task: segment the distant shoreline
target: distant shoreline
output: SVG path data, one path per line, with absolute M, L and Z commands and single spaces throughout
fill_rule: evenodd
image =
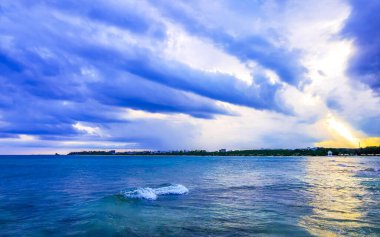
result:
M 114 150 L 106 151 L 89 151 L 71 152 L 66 155 L 73 156 L 77 155 L 82 156 L 88 155 L 95 156 L 93 155 L 106 156 L 259 156 L 257 157 L 264 156 L 325 156 L 329 155 L 336 156 L 380 156 L 380 146 L 372 146 L 374 147 L 356 148 L 321 148 L 289 149 L 271 149 L 249 150 L 232 150 L 228 151 L 224 149 L 217 151 L 195 150 L 188 151 L 184 150 L 176 151 L 136 151 L 118 152 Z

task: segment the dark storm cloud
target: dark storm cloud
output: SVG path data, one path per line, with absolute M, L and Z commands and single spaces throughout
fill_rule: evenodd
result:
M 380 1 L 374 0 L 365 1 L 355 0 L 350 0 L 349 2 L 352 8 L 351 13 L 342 32 L 343 36 L 354 40 L 356 48 L 355 55 L 350 59 L 348 71 L 352 77 L 366 84 L 379 93 L 380 87 L 380 9 Z
M 258 34 L 239 35 L 235 34 L 231 34 L 229 29 L 223 29 L 216 26 L 210 28 L 207 21 L 202 21 L 202 16 L 191 11 L 189 12 L 186 8 L 191 7 L 192 3 L 185 1 L 178 1 L 171 4 L 170 1 L 161 1 L 155 4 L 165 15 L 175 23 L 179 23 L 190 32 L 195 35 L 209 38 L 228 53 L 237 57 L 244 62 L 252 60 L 267 68 L 272 70 L 277 73 L 281 80 L 290 84 L 298 86 L 301 80 L 305 80 L 304 75 L 306 69 L 301 65 L 300 58 L 300 52 L 294 49 L 287 48 L 283 46 L 276 45 L 268 38 L 272 38 L 278 40 L 275 32 L 264 37 Z M 236 11 L 240 14 L 242 12 L 249 12 L 249 14 L 260 15 L 260 8 L 262 8 L 265 2 L 261 1 L 230 1 L 224 2 L 229 6 L 229 10 Z M 276 3 L 283 7 L 285 6 L 287 1 L 276 1 Z M 213 15 L 218 13 L 210 11 L 206 14 Z M 227 16 L 218 16 L 222 18 Z M 251 21 L 255 20 L 252 17 Z
M 150 47 L 161 47 L 167 39 L 165 25 L 145 12 L 145 8 L 137 3 L 130 3 L 121 7 L 111 1 L 48 1 L 38 0 L 32 1 L 1 1 L 0 31 L 0 138 L 11 137 L 21 134 L 37 135 L 42 138 L 61 139 L 78 136 L 84 133 L 74 128 L 73 124 L 80 122 L 107 129 L 107 124 L 124 123 L 134 123 L 123 118 L 126 108 L 158 113 L 182 113 L 198 118 L 211 119 L 216 115 L 233 115 L 230 111 L 216 102 L 220 101 L 260 109 L 281 112 L 289 112 L 277 98 L 277 92 L 283 87 L 279 84 L 271 84 L 264 75 L 255 77 L 255 83 L 249 85 L 229 75 L 198 70 L 166 58 L 142 43 L 132 44 L 123 38 L 146 39 Z M 235 55 L 243 61 L 256 60 L 263 66 L 275 71 L 285 83 L 296 84 L 299 79 L 297 75 L 303 70 L 298 64 L 295 53 L 275 46 L 263 38 L 257 37 L 234 38 L 223 32 L 210 31 L 199 24 L 199 35 L 207 37 L 213 42 L 227 52 Z M 185 29 L 193 33 L 194 21 L 178 18 Z M 138 137 L 143 142 L 148 139 L 150 146 L 156 139 L 146 134 L 146 138 Z M 111 26 L 113 32 L 106 32 Z

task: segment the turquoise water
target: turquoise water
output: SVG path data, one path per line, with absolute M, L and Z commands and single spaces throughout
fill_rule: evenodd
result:
M 38 156 L 0 156 L 0 236 L 336 236 L 380 236 L 380 157 L 179 157 L 100 157 Z

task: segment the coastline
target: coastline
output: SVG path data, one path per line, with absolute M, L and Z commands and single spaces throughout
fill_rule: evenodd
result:
M 334 156 L 380 156 L 380 146 L 373 146 L 375 147 L 355 148 L 322 148 L 290 149 L 271 149 L 249 150 L 232 150 L 228 151 L 224 149 L 217 151 L 196 150 L 186 151 L 188 150 L 172 151 L 134 151 L 118 152 L 114 150 L 106 151 L 89 151 L 71 152 L 66 155 L 75 156 L 75 155 L 79 156 L 88 155 L 92 156 L 96 155 L 107 156 L 258 156 L 256 157 L 265 156 Z

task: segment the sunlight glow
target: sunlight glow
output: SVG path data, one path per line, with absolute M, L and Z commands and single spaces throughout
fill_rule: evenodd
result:
M 331 114 L 329 114 L 325 120 L 325 125 L 330 134 L 334 138 L 331 140 L 322 141 L 315 144 L 318 147 L 323 147 L 338 148 L 342 147 L 353 148 L 373 146 L 380 146 L 380 137 L 368 137 L 364 134 L 351 128 L 349 125 L 341 121 L 337 118 Z
M 330 128 L 334 130 L 334 131 L 346 140 L 350 142 L 354 145 L 356 145 L 359 143 L 359 139 L 353 135 L 352 131 L 350 131 L 350 129 L 341 122 L 339 121 L 334 117 L 330 114 L 329 114 L 327 119 L 327 123 L 329 127 Z

